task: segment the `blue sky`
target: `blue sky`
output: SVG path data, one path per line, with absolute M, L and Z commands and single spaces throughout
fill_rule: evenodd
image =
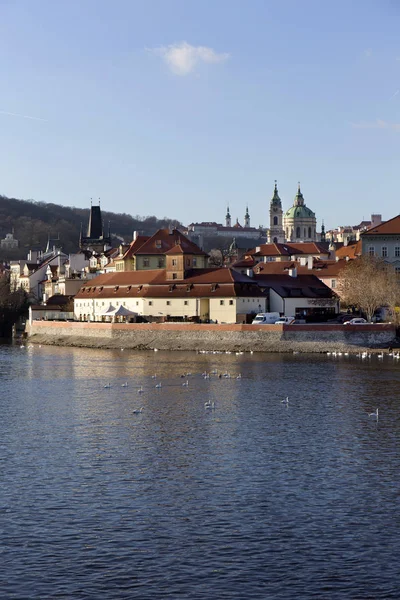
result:
M 268 225 L 268 208 L 276 178 L 285 209 L 291 205 L 300 179 L 306 204 L 316 212 L 319 228 L 323 218 L 327 227 L 357 223 L 375 211 L 388 218 L 398 214 L 400 139 L 400 3 L 395 0 L 365 0 L 325 2 L 318 0 L 195 0 L 36 0 L 0 0 L 0 157 L 1 173 L 0 194 L 79 207 L 89 207 L 91 198 L 101 198 L 102 208 L 129 214 L 167 216 L 183 221 L 223 220 L 228 202 L 233 217 L 242 220 L 248 202 L 253 226 Z

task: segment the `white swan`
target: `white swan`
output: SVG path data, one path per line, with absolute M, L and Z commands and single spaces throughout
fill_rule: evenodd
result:
M 368 414 L 369 417 L 373 416 L 374 417 L 375 417 L 377 421 L 379 417 L 379 409 L 377 408 L 376 407 L 376 411 L 373 412 Z
M 111 383 L 110 382 L 106 384 L 105 383 L 104 388 L 111 388 Z
M 139 408 L 141 409 L 134 409 L 133 412 L 132 410 L 133 414 L 138 414 L 142 412 L 144 407 L 143 406 Z
M 123 387 L 128 387 L 128 382 L 127 381 L 125 382 L 120 386 Z

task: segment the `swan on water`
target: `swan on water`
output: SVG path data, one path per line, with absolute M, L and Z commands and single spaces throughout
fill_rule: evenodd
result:
M 377 421 L 379 417 L 379 410 L 380 409 L 376 408 L 376 411 L 373 412 L 368 414 L 369 417 L 371 417 L 371 416 L 376 418 Z
M 133 412 L 132 410 L 133 414 L 138 414 L 142 412 L 144 407 L 143 406 L 139 408 L 141 409 L 134 409 Z

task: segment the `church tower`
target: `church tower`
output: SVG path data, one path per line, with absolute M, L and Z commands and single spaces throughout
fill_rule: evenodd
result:
M 281 200 L 278 193 L 277 182 L 275 179 L 274 193 L 270 203 L 270 226 L 268 234 L 268 242 L 283 243 L 285 242 L 285 236 L 282 223 L 283 217 L 283 213 Z
M 229 205 L 227 206 L 226 221 L 225 226 L 227 227 L 231 227 L 231 217 L 229 209 Z
M 246 211 L 244 219 L 244 227 L 250 227 L 250 217 L 248 209 L 248 206 L 246 206 Z

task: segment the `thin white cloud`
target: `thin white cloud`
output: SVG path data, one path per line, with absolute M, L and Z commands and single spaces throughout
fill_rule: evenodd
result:
M 212 48 L 204 46 L 193 46 L 185 41 L 167 46 L 151 49 L 147 49 L 151 52 L 162 58 L 172 72 L 177 75 L 184 76 L 189 74 L 195 70 L 196 66 L 200 63 L 214 64 L 224 62 L 230 57 L 229 53 L 218 53 Z
M 47 120 L 45 119 L 33 116 L 20 114 L 6 111 L 0 110 L 0 114 L 4 115 L 9 116 L 17 117 L 27 119 L 40 121 L 47 122 Z
M 379 119 L 375 120 L 377 121 L 367 122 L 351 123 L 351 127 L 358 129 L 385 129 L 400 132 L 400 123 L 393 123 L 389 122 Z
M 396 97 L 400 92 L 399 88 L 398 90 L 397 90 L 390 96 L 389 100 L 390 100 Z

